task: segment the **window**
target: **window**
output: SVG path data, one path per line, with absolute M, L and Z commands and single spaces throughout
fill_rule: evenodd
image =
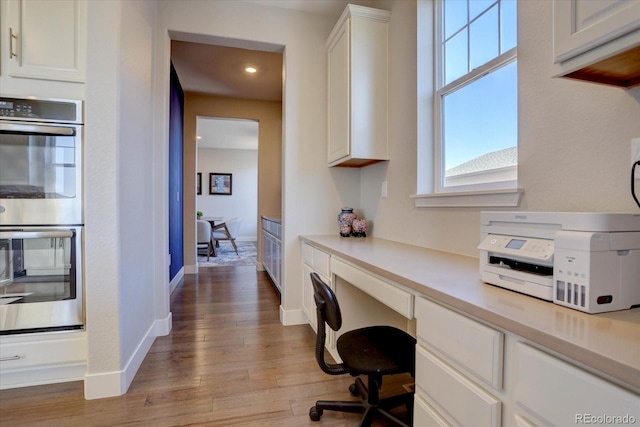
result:
M 434 115 L 435 119 L 434 167 L 436 192 L 449 192 L 514 188 L 517 183 L 517 7 L 516 0 L 438 0 L 436 8 L 435 40 L 436 78 Z

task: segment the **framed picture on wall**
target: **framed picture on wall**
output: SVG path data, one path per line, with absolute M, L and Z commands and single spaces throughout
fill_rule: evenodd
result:
M 197 195 L 201 195 L 202 193 L 202 175 L 201 173 L 197 173 L 196 185 Z
M 214 195 L 232 195 L 232 173 L 210 173 L 209 186 L 209 194 Z

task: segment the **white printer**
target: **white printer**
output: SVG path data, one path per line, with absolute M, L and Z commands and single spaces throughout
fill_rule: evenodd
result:
M 480 271 L 482 280 L 488 283 L 533 296 L 588 313 L 597 313 L 627 309 L 640 305 L 640 214 L 622 213 L 570 213 L 497 211 L 481 213 Z

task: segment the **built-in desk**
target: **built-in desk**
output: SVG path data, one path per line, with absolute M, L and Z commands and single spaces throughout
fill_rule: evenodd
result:
M 319 267 L 331 283 L 343 279 L 348 282 L 351 278 L 342 276 L 345 265 L 349 275 L 360 275 L 358 288 L 369 296 L 410 320 L 414 316 L 418 319 L 417 390 L 416 409 L 418 419 L 438 420 L 454 425 L 465 425 L 464 421 L 456 417 L 456 406 L 461 399 L 440 399 L 436 394 L 470 392 L 470 400 L 477 399 L 479 414 L 486 418 L 487 425 L 564 425 L 574 407 L 592 415 L 604 404 L 603 410 L 613 411 L 633 407 L 636 423 L 640 420 L 640 309 L 598 314 L 587 314 L 484 283 L 480 280 L 478 259 L 375 238 L 344 238 L 337 236 L 301 236 L 304 275 L 314 268 L 313 260 L 322 260 Z M 435 390 L 420 382 L 421 376 L 441 379 Z M 346 305 L 338 294 L 343 312 L 350 311 L 348 300 Z M 575 401 L 559 395 L 562 391 L 568 393 Z M 367 288 L 366 276 L 372 278 L 373 285 Z M 393 286 L 401 292 L 393 296 Z M 615 400 L 623 401 L 616 407 Z M 307 299 L 309 290 L 303 291 Z

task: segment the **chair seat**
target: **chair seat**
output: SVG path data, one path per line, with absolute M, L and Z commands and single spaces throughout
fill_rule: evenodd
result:
M 344 333 L 338 338 L 337 349 L 344 364 L 352 374 L 361 374 L 366 375 L 373 374 L 386 375 L 402 373 L 409 373 L 414 374 L 415 348 L 416 341 L 413 337 L 401 330 L 390 326 L 371 326 Z

